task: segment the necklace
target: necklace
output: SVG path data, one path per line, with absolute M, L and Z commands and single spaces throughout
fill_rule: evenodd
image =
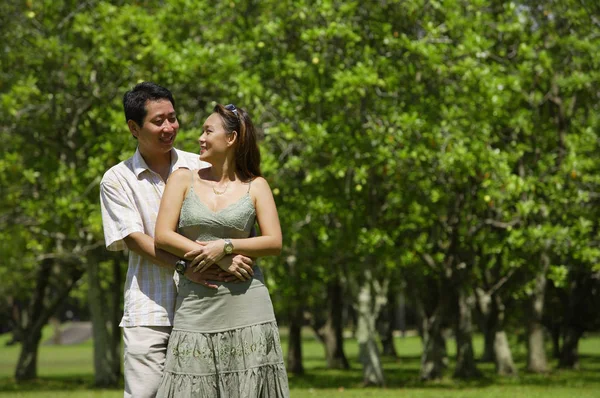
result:
M 213 192 L 217 195 L 221 195 L 225 193 L 227 191 L 228 187 L 230 181 L 229 181 L 225 184 L 225 188 L 221 191 L 219 191 L 216 189 L 215 188 L 216 185 L 212 187 Z

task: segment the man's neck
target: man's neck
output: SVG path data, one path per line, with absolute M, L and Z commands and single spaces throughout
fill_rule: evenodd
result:
M 140 150 L 140 153 L 144 159 L 144 160 L 150 169 L 161 176 L 164 181 L 166 181 L 170 173 L 171 165 L 171 155 L 172 151 L 164 153 L 145 153 Z

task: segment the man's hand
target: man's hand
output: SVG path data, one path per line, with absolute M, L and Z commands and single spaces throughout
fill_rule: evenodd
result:
M 226 282 L 228 278 L 234 278 L 222 271 L 219 267 L 215 266 L 210 267 L 205 271 L 196 273 L 188 266 L 185 273 L 185 277 L 191 281 L 195 283 L 200 284 L 206 287 L 213 289 L 217 289 L 219 286 L 209 282 L 209 280 L 214 281 Z
M 223 270 L 227 272 L 229 280 L 225 280 L 229 282 L 237 280 L 240 281 L 244 281 L 248 280 L 252 278 L 254 274 L 252 267 L 254 263 L 252 259 L 248 257 L 241 255 L 228 255 L 223 258 L 217 262 L 217 265 Z

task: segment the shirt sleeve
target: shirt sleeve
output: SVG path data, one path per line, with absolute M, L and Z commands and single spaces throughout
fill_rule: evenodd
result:
M 106 178 L 101 182 L 100 189 L 100 197 L 105 244 L 108 250 L 113 251 L 125 250 L 126 246 L 123 239 L 134 232 L 144 232 L 142 219 L 136 207 L 133 199 L 124 188 L 120 182 L 110 178 Z

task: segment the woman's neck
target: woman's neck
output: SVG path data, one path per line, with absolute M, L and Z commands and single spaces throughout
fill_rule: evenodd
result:
M 211 163 L 212 167 L 210 169 L 210 175 L 215 182 L 219 183 L 225 183 L 229 181 L 234 181 L 236 178 L 235 166 L 233 160 L 226 159 L 222 162 L 217 162 Z

